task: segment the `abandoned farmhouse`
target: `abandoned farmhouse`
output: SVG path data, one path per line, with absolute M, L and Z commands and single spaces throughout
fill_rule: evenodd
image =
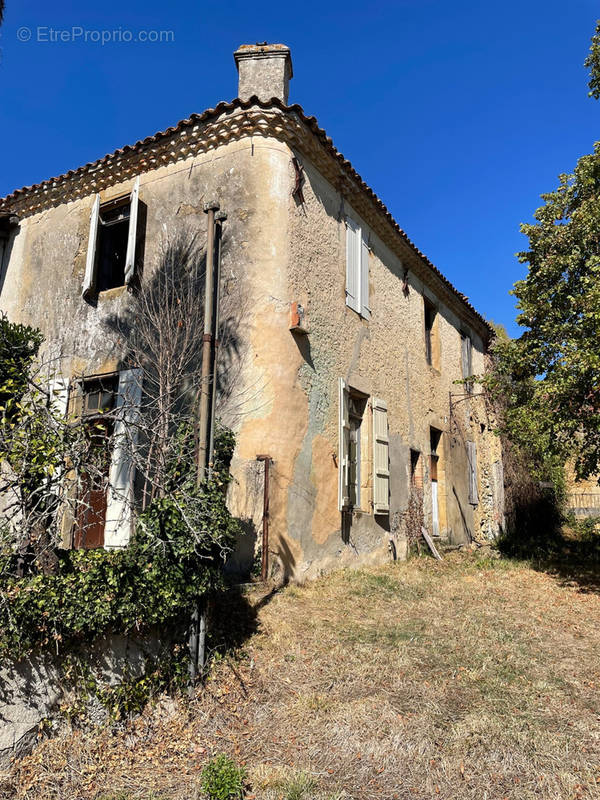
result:
M 17 190 L 0 201 L 0 308 L 12 320 L 42 329 L 46 351 L 58 365 L 54 386 L 66 412 L 78 392 L 80 409 L 140 402 L 145 390 L 134 365 L 124 363 L 125 341 L 107 330 L 106 319 L 124 314 L 139 283 L 152 278 L 166 240 L 184 235 L 206 242 L 206 204 L 217 204 L 228 217 L 223 224 L 221 292 L 238 327 L 234 385 L 219 401 L 218 416 L 237 436 L 227 505 L 243 523 L 248 537 L 232 560 L 233 568 L 247 568 L 265 516 L 264 457 L 269 461 L 269 548 L 273 567 L 299 580 L 338 565 L 403 558 L 422 525 L 433 536 L 456 544 L 495 537 L 503 525 L 503 477 L 501 449 L 486 402 L 476 383 L 463 380 L 484 372 L 492 331 L 485 320 L 410 240 L 377 197 L 315 121 L 297 105 L 288 105 L 288 87 L 293 75 L 291 53 L 285 45 L 241 46 L 234 54 L 239 77 L 238 98 L 193 115 L 170 128 L 63 175 Z M 122 448 L 113 449 L 110 487 L 96 503 L 94 521 L 83 533 L 76 517 L 65 521 L 60 532 L 64 547 L 122 547 L 132 535 L 136 504 L 134 470 Z

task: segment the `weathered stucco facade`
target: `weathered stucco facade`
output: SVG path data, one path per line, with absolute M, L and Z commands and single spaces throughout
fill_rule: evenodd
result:
M 252 546 L 263 518 L 263 465 L 256 456 L 264 453 L 272 459 L 270 489 L 270 549 L 283 574 L 301 579 L 338 564 L 402 557 L 422 525 L 455 544 L 494 537 L 502 521 L 502 470 L 499 440 L 493 435 L 486 405 L 476 386 L 457 385 L 464 376 L 465 340 L 470 344 L 470 374 L 483 373 L 490 331 L 485 322 L 407 238 L 378 199 L 317 126 L 298 106 L 285 106 L 291 63 L 287 49 L 277 45 L 270 60 L 268 47 L 240 49 L 241 98 L 183 121 L 177 126 L 59 178 L 15 192 L 0 205 L 20 218 L 5 244 L 1 276 L 0 307 L 10 319 L 40 327 L 63 376 L 92 375 L 122 369 L 126 342 L 106 328 L 106 319 L 126 314 L 130 294 L 124 286 L 99 293 L 92 303 L 82 298 L 92 211 L 97 193 L 102 204 L 129 193 L 139 177 L 139 201 L 144 210 L 137 256 L 145 279 L 157 268 L 164 240 L 179 234 L 206 238 L 205 202 L 216 200 L 227 214 L 223 246 L 222 291 L 240 346 L 229 371 L 233 385 L 219 412 L 237 434 L 229 502 L 232 512 L 244 521 Z M 361 228 L 369 310 L 360 314 L 348 305 L 348 217 Z M 344 502 L 343 425 L 340 416 L 341 391 L 361 409 L 353 427 L 353 502 Z M 384 450 L 389 476 L 376 476 L 373 411 L 379 401 L 388 427 Z M 374 514 L 373 490 L 377 479 L 389 492 L 386 511 Z M 293 303 L 304 310 L 303 326 L 290 330 Z M 118 532 L 106 546 L 126 544 L 130 529 Z

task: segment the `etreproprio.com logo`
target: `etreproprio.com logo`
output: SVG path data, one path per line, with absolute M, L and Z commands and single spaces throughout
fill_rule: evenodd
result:
M 73 26 L 69 28 L 54 28 L 50 26 L 38 26 L 34 28 L 23 26 L 16 31 L 16 39 L 21 42 L 54 43 L 87 43 L 105 45 L 109 44 L 146 43 L 172 43 L 175 39 L 173 30 L 134 30 L 121 28 L 105 29 L 91 29 L 80 26 Z

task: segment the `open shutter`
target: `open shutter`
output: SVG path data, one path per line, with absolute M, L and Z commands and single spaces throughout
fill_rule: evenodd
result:
M 128 238 L 125 267 L 124 271 L 125 279 L 125 284 L 129 285 L 135 274 L 135 259 L 137 231 L 139 191 L 139 175 L 135 181 L 130 198 L 130 210 Z
M 360 301 L 359 297 L 360 289 L 360 229 L 356 222 L 347 216 L 346 221 L 346 304 L 354 310 L 360 313 Z
M 363 230 L 361 236 L 360 280 L 360 302 L 361 308 L 360 312 L 363 317 L 369 319 L 371 314 L 369 300 L 369 247 L 365 231 Z
M 341 377 L 339 380 L 339 424 L 338 428 L 339 448 L 339 461 L 338 465 L 339 479 L 338 504 L 339 510 L 349 507 L 349 447 L 350 431 L 348 407 L 348 395 L 346 383 Z
M 133 498 L 134 464 L 133 454 L 137 441 L 142 385 L 142 369 L 131 369 L 122 371 L 119 376 L 118 394 L 116 403 L 114 437 L 114 445 L 110 468 L 104 541 L 105 547 L 122 547 L 128 544 L 131 535 Z
M 373 427 L 373 508 L 374 514 L 389 514 L 389 486 L 390 482 L 389 469 L 389 438 L 388 429 L 387 406 L 385 402 L 378 398 L 373 398 L 372 403 Z
M 86 299 L 95 292 L 96 284 L 96 255 L 99 220 L 100 196 L 98 193 L 94 200 L 91 213 L 86 266 L 82 294 L 83 298 Z
M 76 495 L 76 477 L 74 471 L 67 465 L 66 470 L 62 466 L 54 474 L 53 478 L 59 497 L 59 503 L 55 523 L 57 527 L 61 544 L 65 547 L 70 546 L 70 535 L 73 522 L 73 507 Z M 69 409 L 70 395 L 69 379 L 61 378 L 56 378 L 49 381 L 50 408 L 60 417 L 66 418 Z
M 69 378 L 55 378 L 50 380 L 49 384 L 50 406 L 59 416 L 66 417 L 68 408 L 69 390 Z
M 477 473 L 477 459 L 475 442 L 469 441 L 467 443 L 467 451 L 469 474 L 469 503 L 473 505 L 477 505 L 479 501 L 478 498 Z

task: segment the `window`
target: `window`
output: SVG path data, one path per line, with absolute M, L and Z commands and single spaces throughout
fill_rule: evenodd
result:
M 83 381 L 82 404 L 82 413 L 84 417 L 95 416 L 108 413 L 114 409 L 116 404 L 116 397 L 118 385 L 118 375 L 111 374 Z
M 60 525 L 63 545 L 78 548 L 118 547 L 128 544 L 132 523 L 134 465 L 133 461 L 138 429 L 137 419 L 141 398 L 141 369 L 131 369 L 70 382 L 73 388 L 69 397 L 71 413 L 82 420 L 85 427 L 89 454 L 88 466 L 73 471 L 63 501 L 64 508 Z
M 100 205 L 100 196 L 96 195 L 92 209 L 90 220 L 90 228 L 86 266 L 82 295 L 85 299 L 89 299 L 98 293 L 114 288 L 131 284 L 136 270 L 136 247 L 139 198 L 139 176 L 130 195 Z
M 85 424 L 88 447 L 88 467 L 81 470 L 79 476 L 75 520 L 73 531 L 72 546 L 77 549 L 92 549 L 104 546 L 104 531 L 106 518 L 112 441 L 114 430 L 114 419 L 111 413 L 115 408 L 118 383 L 118 375 L 113 374 L 85 380 L 80 387 L 81 401 L 81 415 Z
M 430 448 L 431 452 L 430 459 L 430 476 L 432 481 L 438 481 L 438 466 L 439 458 L 438 449 L 441 437 L 441 431 L 440 431 L 432 427 L 430 429 Z
M 434 305 L 424 297 L 424 316 L 425 338 L 425 346 L 426 360 L 428 364 L 437 367 L 437 361 L 435 349 L 435 336 L 434 327 L 437 315 L 437 311 Z
M 410 485 L 415 489 L 422 490 L 423 486 L 423 471 L 420 451 L 412 449 L 410 451 Z
M 468 499 L 470 504 L 474 506 L 478 505 L 478 489 L 477 466 L 476 442 L 468 441 L 467 446 L 468 474 Z
M 361 460 L 361 430 L 363 413 L 365 403 L 355 396 L 350 394 L 348 398 L 349 431 L 348 460 L 348 489 L 349 505 L 354 508 L 360 508 L 361 502 L 360 490 L 361 486 L 361 474 L 360 470 Z
M 439 498 L 438 488 L 438 474 L 439 458 L 438 449 L 441 438 L 441 431 L 431 427 L 430 430 L 430 473 L 432 500 L 432 532 L 434 536 L 440 536 L 440 531 Z
M 368 499 L 362 495 L 366 482 L 361 474 L 364 466 L 365 474 L 369 471 L 368 431 L 365 426 L 366 411 L 370 408 L 372 416 L 372 466 L 373 514 L 389 514 L 389 445 L 387 407 L 382 399 L 368 397 L 349 388 L 344 380 L 339 379 L 339 507 L 341 511 L 367 507 Z
M 461 352 L 462 374 L 463 379 L 471 377 L 473 373 L 472 366 L 472 341 L 470 335 L 465 332 L 461 332 Z M 473 381 L 468 381 L 465 385 L 467 393 L 471 393 L 473 389 Z
M 351 217 L 346 217 L 346 304 L 364 318 L 370 318 L 369 293 L 369 249 L 366 231 Z
M 100 206 L 99 215 L 99 224 L 97 244 L 97 288 L 98 292 L 125 285 L 125 266 L 126 260 L 131 206 L 129 200 L 123 204 L 110 207 Z

